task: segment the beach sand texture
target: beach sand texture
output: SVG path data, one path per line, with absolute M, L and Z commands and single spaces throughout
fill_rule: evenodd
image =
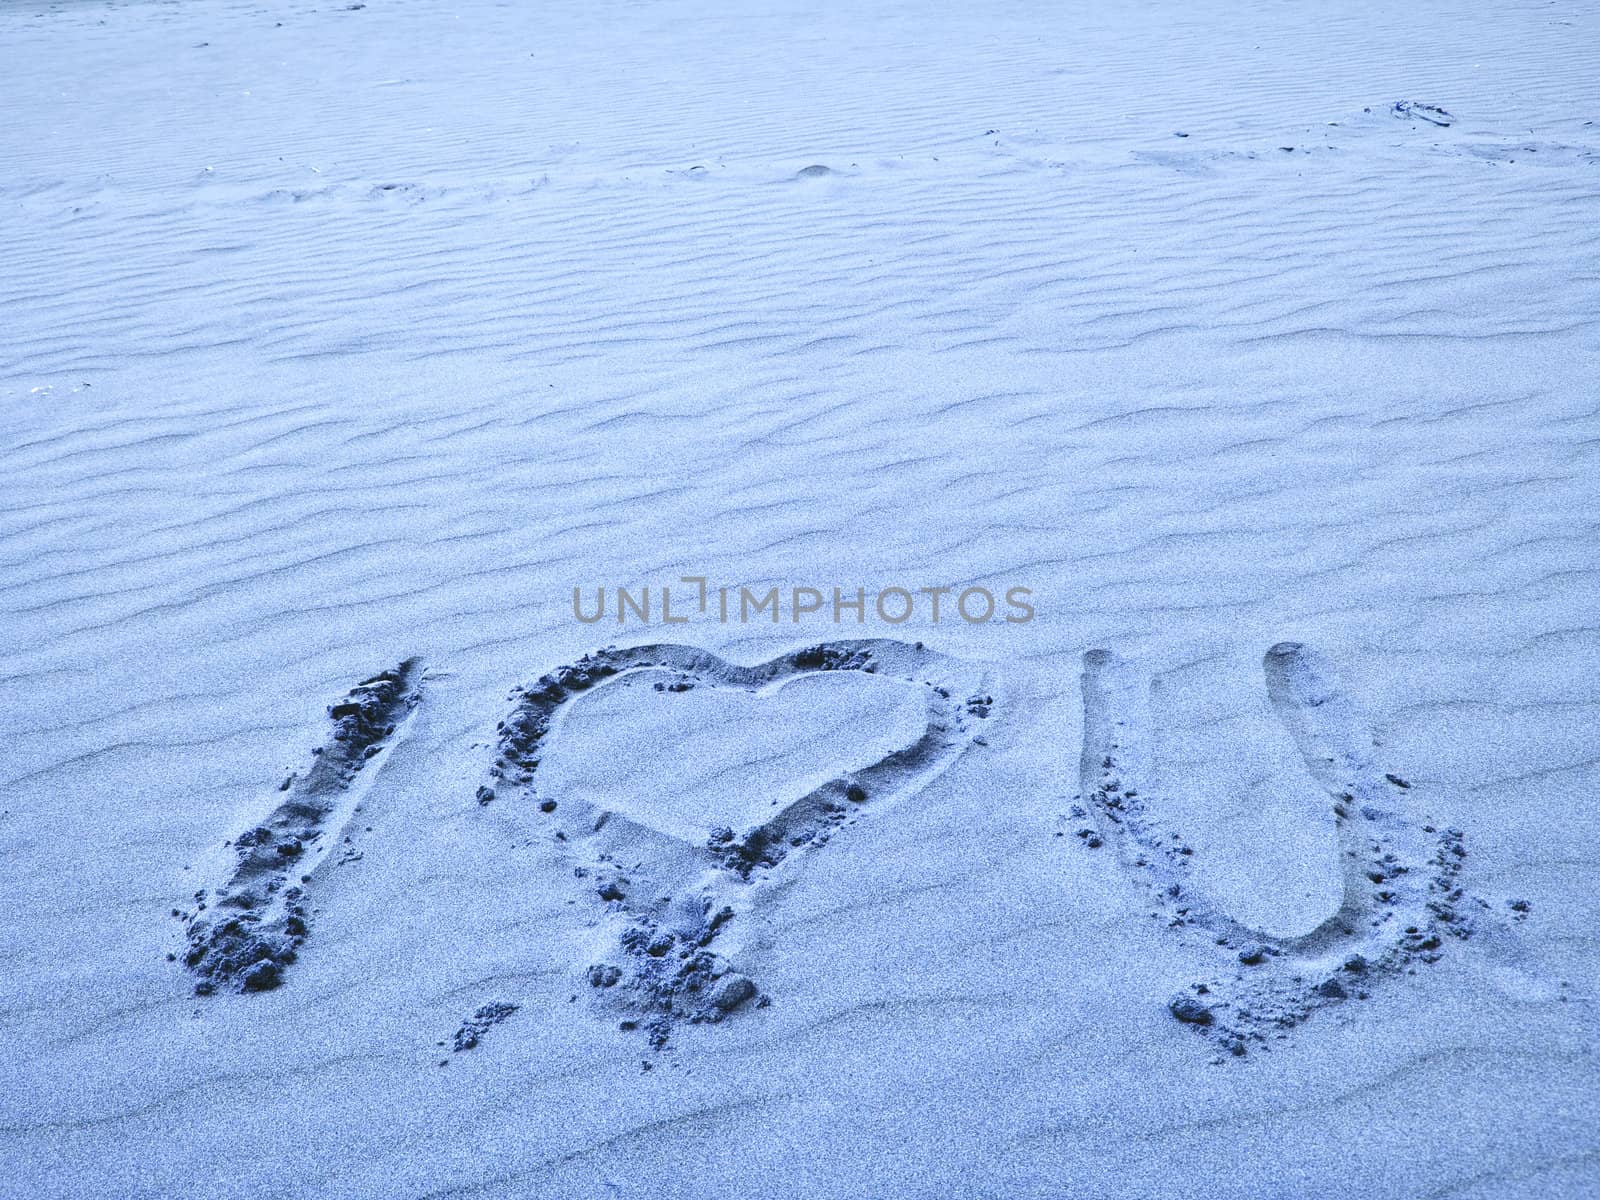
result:
M 1596 846 L 1600 846 L 1600 9 L 1579 3 L 790 4 L 14 0 L 0 20 L 0 1195 L 66 1197 L 623 1197 L 1572 1198 L 1600 1195 Z M 572 590 L 674 584 L 684 575 L 737 586 L 1031 588 L 1031 622 L 811 617 L 667 625 L 574 620 Z

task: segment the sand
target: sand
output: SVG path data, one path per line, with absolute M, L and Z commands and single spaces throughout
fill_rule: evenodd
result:
M 826 5 L 101 2 L 15 3 L 0 16 L 0 923 L 0 1195 L 59 1197 L 1586 1197 L 1600 1192 L 1597 1035 L 1600 382 L 1600 14 L 1579 4 Z M 653 620 L 579 620 L 572 596 L 650 588 Z M 781 593 L 779 619 L 719 620 L 717 588 Z M 998 599 L 992 620 L 966 620 L 953 602 L 976 587 Z M 905 622 L 873 602 L 898 587 L 917 604 Z M 794 620 L 797 587 L 831 602 Z

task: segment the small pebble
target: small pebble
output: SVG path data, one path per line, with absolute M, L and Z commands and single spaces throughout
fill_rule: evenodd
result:
M 709 998 L 711 1004 L 717 1009 L 724 1012 L 732 1011 L 754 997 L 757 990 L 753 981 L 746 976 L 731 972 L 718 981 L 711 991 Z

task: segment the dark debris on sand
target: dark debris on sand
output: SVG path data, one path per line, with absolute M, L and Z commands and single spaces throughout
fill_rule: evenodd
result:
M 734 914 L 729 906 L 713 909 L 707 901 L 698 920 L 689 929 L 669 930 L 650 917 L 638 916 L 618 940 L 622 961 L 597 963 L 587 968 L 586 981 L 603 999 L 638 1015 L 621 1023 L 624 1030 L 644 1026 L 653 1048 L 665 1048 L 675 1022 L 717 1023 L 753 1000 L 760 1003 L 757 985 L 709 947 Z
M 504 1021 L 518 1010 L 518 1005 L 501 1001 L 485 1003 L 461 1024 L 453 1036 L 451 1050 L 456 1053 L 475 1048 L 488 1030 Z

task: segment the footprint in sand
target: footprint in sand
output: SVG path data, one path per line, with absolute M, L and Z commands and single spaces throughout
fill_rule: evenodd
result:
M 360 683 L 328 710 L 332 725 L 330 740 L 316 749 L 305 772 L 292 774 L 278 787 L 282 797 L 258 823 L 223 847 L 232 862 L 222 883 L 211 891 L 196 892 L 193 912 L 173 911 L 186 924 L 187 948 L 182 961 L 197 978 L 195 993 L 208 994 L 218 990 L 264 991 L 277 987 L 307 934 L 307 890 L 326 867 L 365 791 L 381 767 L 381 755 L 394 744 L 420 697 L 421 665 L 414 658 Z
M 1465 893 L 1457 881 L 1466 853 L 1460 830 L 1440 828 L 1428 817 L 1417 789 L 1381 765 L 1371 727 L 1322 655 L 1300 643 L 1279 643 L 1263 659 L 1267 694 L 1311 781 L 1328 794 L 1340 861 L 1338 908 L 1307 932 L 1287 936 L 1235 920 L 1197 878 L 1193 850 L 1165 817 L 1148 713 L 1150 682 L 1134 665 L 1100 649 L 1086 654 L 1083 673 L 1084 722 L 1080 803 L 1072 809 L 1078 837 L 1091 848 L 1110 842 L 1130 876 L 1146 889 L 1171 928 L 1212 942 L 1228 970 L 1171 998 L 1170 1012 L 1237 1055 L 1285 1033 L 1320 1007 L 1366 998 L 1379 980 L 1437 960 L 1446 946 L 1488 926 L 1489 903 Z
M 477 797 L 482 804 L 510 802 L 539 815 L 571 854 L 574 878 L 600 919 L 600 940 L 583 976 L 598 1005 L 663 1047 L 677 1022 L 715 1022 L 742 1008 L 767 1002 L 752 977 L 737 969 L 737 915 L 758 902 L 765 882 L 861 816 L 916 791 L 970 744 L 992 704 L 980 670 L 915 645 L 889 639 L 815 645 L 748 668 L 682 645 L 651 645 L 594 653 L 514 694 L 515 708 L 500 726 L 497 759 Z

